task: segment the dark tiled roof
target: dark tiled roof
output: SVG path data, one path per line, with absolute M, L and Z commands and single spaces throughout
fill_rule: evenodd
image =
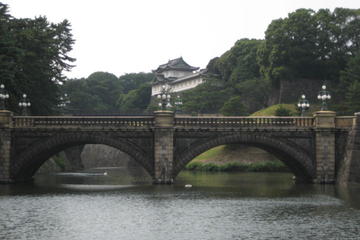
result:
M 164 77 L 164 75 L 162 74 L 156 73 L 155 78 L 153 82 L 154 83 L 168 82 L 168 79 Z
M 184 81 L 195 78 L 199 78 L 200 77 L 206 75 L 207 71 L 207 69 L 203 69 L 198 72 L 190 75 L 189 75 L 179 78 L 171 82 L 170 84 L 174 84 L 175 83 Z
M 175 70 L 190 71 L 194 71 L 199 69 L 200 68 L 191 66 L 188 64 L 180 57 L 180 58 L 169 60 L 168 63 L 160 65 L 155 71 L 155 72 L 160 73 L 166 70 Z

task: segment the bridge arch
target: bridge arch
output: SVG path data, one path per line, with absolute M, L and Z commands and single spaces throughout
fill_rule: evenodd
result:
M 153 165 L 146 151 L 136 144 L 127 139 L 120 139 L 97 132 L 87 133 L 80 133 L 65 133 L 57 134 L 51 137 L 37 141 L 17 156 L 11 170 L 11 177 L 16 181 L 25 181 L 31 179 L 42 164 L 55 154 L 64 150 L 70 147 L 87 144 L 101 144 L 113 147 L 129 155 L 147 171 L 150 176 L 153 176 L 154 172 Z
M 242 144 L 257 147 L 271 153 L 284 163 L 294 174 L 299 182 L 310 182 L 314 179 L 315 171 L 314 163 L 311 157 L 311 155 L 300 146 L 295 146 L 283 140 L 251 132 L 253 133 L 245 133 L 233 134 L 205 139 L 196 141 L 191 145 L 191 148 L 185 149 L 182 153 L 178 153 L 175 157 L 173 176 L 174 178 L 178 175 L 180 171 L 184 169 L 186 164 L 188 163 L 198 155 L 216 146 L 228 144 Z

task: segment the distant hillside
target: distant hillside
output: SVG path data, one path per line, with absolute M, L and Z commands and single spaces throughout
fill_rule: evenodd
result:
M 271 172 L 288 171 L 287 167 L 280 161 L 276 157 L 261 149 L 254 147 L 238 144 L 231 144 L 229 145 L 224 145 L 218 146 L 207 151 L 199 155 L 190 162 L 186 167 L 187 170 L 204 171 L 235 171 L 258 172 Z
M 282 107 L 289 110 L 291 115 L 294 116 L 299 116 L 300 113 L 299 112 L 297 109 L 295 104 L 277 104 L 260 110 L 250 115 L 253 116 L 275 116 L 276 109 L 277 109 L 280 107 Z M 309 110 L 305 112 L 305 116 L 312 116 L 314 112 L 318 111 L 320 110 L 320 106 L 317 104 L 311 104 L 310 108 Z
M 298 115 L 298 112 L 295 105 L 293 104 L 275 104 L 277 105 L 273 105 L 264 109 L 262 109 L 250 115 L 253 116 L 275 116 L 275 113 L 278 108 L 282 107 L 289 110 L 291 115 L 295 116 Z
M 277 158 L 258 148 L 237 144 L 233 144 L 228 146 L 224 145 L 218 146 L 207 151 L 197 156 L 193 161 L 200 162 L 209 162 L 213 163 L 222 164 L 232 162 L 240 162 L 245 163 L 243 162 L 249 163 L 253 162 L 270 160 L 274 161 Z

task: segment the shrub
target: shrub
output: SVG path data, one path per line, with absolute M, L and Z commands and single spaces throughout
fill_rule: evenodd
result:
M 275 111 L 275 116 L 291 116 L 291 110 L 284 107 L 285 106 L 280 105 Z

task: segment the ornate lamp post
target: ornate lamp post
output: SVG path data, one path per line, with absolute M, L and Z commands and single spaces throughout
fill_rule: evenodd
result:
M 70 99 L 67 93 L 64 93 L 64 95 L 60 97 L 58 106 L 60 109 L 60 113 L 64 115 L 66 110 L 67 110 L 67 105 L 71 103 Z
M 31 105 L 31 102 L 27 99 L 27 95 L 25 94 L 23 94 L 22 99 L 19 103 L 19 107 L 22 108 L 22 114 L 23 116 L 27 116 L 28 114 L 28 109 L 27 111 L 28 107 L 32 106 Z
M 309 109 L 310 105 L 308 100 L 306 98 L 304 94 L 303 94 L 297 105 L 299 109 L 301 112 L 301 116 L 304 116 L 305 111 Z
M 326 90 L 326 85 L 324 84 L 323 83 L 322 88 L 319 92 L 318 97 L 318 99 L 322 101 L 321 111 L 326 111 L 327 109 L 327 103 L 326 101 L 331 99 L 331 97 L 330 92 Z
M 157 97 L 160 101 L 159 104 L 158 104 L 161 110 L 166 110 L 172 107 L 172 106 L 170 102 L 171 98 L 170 92 L 171 88 L 169 86 L 163 85 L 161 89 L 160 95 L 159 93 L 157 96 Z
M 175 107 L 177 112 L 180 112 L 181 107 L 183 103 L 182 100 L 178 94 L 177 96 L 174 103 Z
M 60 104 L 59 102 L 58 107 L 63 108 L 65 108 L 67 105 L 71 103 L 70 99 L 67 93 L 66 94 L 65 92 L 63 97 L 60 97 Z
M 4 84 L 0 84 L 0 110 L 5 110 L 5 100 L 9 98 L 9 95 L 5 89 L 5 85 Z

